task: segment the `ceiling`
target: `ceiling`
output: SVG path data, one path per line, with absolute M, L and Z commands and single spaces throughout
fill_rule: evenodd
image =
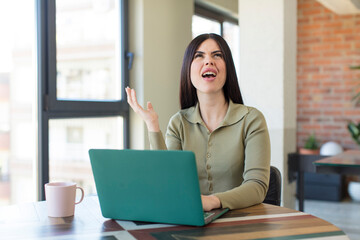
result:
M 339 15 L 354 14 L 360 14 L 360 0 L 316 0 L 319 2 L 327 8 L 332 11 Z

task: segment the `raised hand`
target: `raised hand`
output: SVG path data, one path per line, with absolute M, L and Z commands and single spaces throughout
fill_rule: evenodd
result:
M 134 111 L 136 113 L 144 120 L 147 126 L 149 132 L 159 132 L 160 130 L 157 113 L 155 112 L 151 103 L 152 102 L 147 102 L 147 109 L 144 109 L 138 102 L 136 97 L 136 93 L 134 89 L 130 89 L 129 87 L 126 87 L 127 100 L 129 104 Z

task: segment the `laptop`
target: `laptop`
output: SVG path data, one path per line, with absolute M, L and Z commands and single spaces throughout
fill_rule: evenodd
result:
M 98 196 L 102 214 L 106 218 L 136 221 L 198 226 L 202 226 L 209 223 L 228 211 L 228 209 L 216 209 L 212 211 L 204 213 L 201 200 L 195 157 L 194 153 L 189 151 L 133 150 L 90 149 L 89 154 Z

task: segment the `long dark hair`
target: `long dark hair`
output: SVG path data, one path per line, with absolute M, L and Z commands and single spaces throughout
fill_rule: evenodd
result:
M 191 41 L 185 51 L 183 62 L 181 70 L 180 89 L 180 103 L 181 109 L 185 109 L 190 107 L 195 106 L 198 101 L 195 87 L 192 84 L 190 76 L 191 66 L 196 51 L 203 42 L 208 39 L 212 39 L 215 40 L 223 54 L 224 60 L 225 61 L 227 74 L 225 83 L 223 89 L 226 101 L 230 99 L 235 103 L 243 104 L 243 101 L 239 86 L 235 68 L 231 52 L 229 47 L 225 40 L 220 36 L 216 34 L 211 33 L 209 34 L 203 34 L 198 36 Z

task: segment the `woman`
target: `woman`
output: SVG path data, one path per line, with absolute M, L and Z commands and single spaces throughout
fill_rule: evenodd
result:
M 205 211 L 220 207 L 233 209 L 246 207 L 260 203 L 264 200 L 268 188 L 269 178 L 270 152 L 270 140 L 265 120 L 262 114 L 255 108 L 244 106 L 238 83 L 231 52 L 225 40 L 216 34 L 202 34 L 191 41 L 185 52 L 181 73 L 180 90 L 180 98 L 181 110 L 172 117 L 169 123 L 166 134 L 166 144 L 159 127 L 158 117 L 151 103 L 147 102 L 147 109 L 143 109 L 137 102 L 136 93 L 133 89 L 126 88 L 129 106 L 145 121 L 148 129 L 151 147 L 156 149 L 186 150 L 195 152 L 203 207 Z

